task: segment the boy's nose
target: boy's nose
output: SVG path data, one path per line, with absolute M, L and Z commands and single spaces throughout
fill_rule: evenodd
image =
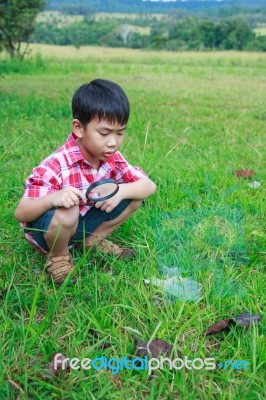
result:
M 107 146 L 110 147 L 116 147 L 117 145 L 117 143 L 114 137 L 113 139 L 109 139 L 107 143 Z

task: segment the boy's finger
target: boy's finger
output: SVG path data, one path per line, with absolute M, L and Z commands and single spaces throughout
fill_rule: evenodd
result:
M 76 188 L 72 187 L 72 191 L 84 201 L 84 202 L 87 201 L 85 194 L 80 190 Z
M 101 208 L 104 204 L 104 202 L 102 201 L 98 202 L 96 202 L 95 205 L 96 208 Z

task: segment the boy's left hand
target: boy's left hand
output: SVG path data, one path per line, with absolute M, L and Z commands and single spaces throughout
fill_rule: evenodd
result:
M 114 196 L 109 199 L 95 203 L 95 207 L 98 208 L 99 208 L 103 211 L 110 212 L 123 200 L 122 192 L 121 194 L 119 190 Z

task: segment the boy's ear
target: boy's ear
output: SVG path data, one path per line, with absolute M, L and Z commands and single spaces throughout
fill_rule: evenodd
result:
M 73 119 L 72 123 L 73 129 L 76 134 L 78 137 L 82 137 L 83 135 L 83 127 L 79 120 L 77 119 Z

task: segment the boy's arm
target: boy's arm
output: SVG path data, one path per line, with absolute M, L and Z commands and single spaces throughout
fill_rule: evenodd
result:
M 62 189 L 58 191 L 39 198 L 22 198 L 18 205 L 14 215 L 16 219 L 20 222 L 31 222 L 35 220 L 48 210 L 55 207 L 60 207 L 69 208 L 75 205 L 79 205 L 79 198 L 86 202 L 86 198 L 83 192 L 78 189 L 74 187 L 69 186 L 69 187 Z
M 22 198 L 19 203 L 15 212 L 14 215 L 17 221 L 22 222 L 31 222 L 35 220 L 44 213 L 53 207 L 52 204 L 52 198 L 53 194 L 52 194 L 39 198 Z
M 128 199 L 141 200 L 145 199 L 150 196 L 154 194 L 156 190 L 156 186 L 154 182 L 148 178 L 141 178 L 134 182 L 125 184 L 120 184 L 119 187 L 120 196 L 124 199 Z

